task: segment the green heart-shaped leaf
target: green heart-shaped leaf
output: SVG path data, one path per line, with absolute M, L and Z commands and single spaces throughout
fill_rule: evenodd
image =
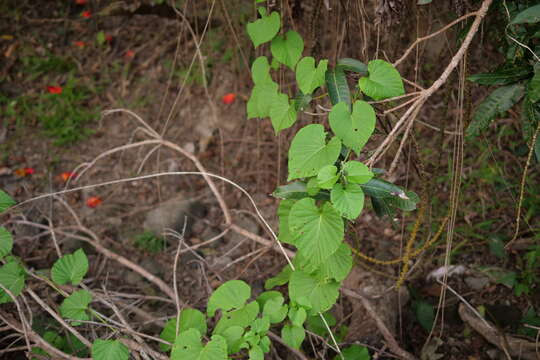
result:
M 359 82 L 359 86 L 363 93 L 372 98 L 378 100 L 399 96 L 405 93 L 403 82 L 399 73 L 391 64 L 383 60 L 373 60 L 368 63 L 368 68 L 369 76 L 360 78 Z
M 253 81 L 256 85 L 265 83 L 272 82 L 272 79 L 269 72 L 270 66 L 268 60 L 265 56 L 259 56 L 253 63 L 251 69 L 252 77 Z
M 298 63 L 296 69 L 296 80 L 300 89 L 303 94 L 310 94 L 317 88 L 323 85 L 325 81 L 325 75 L 327 68 L 328 64 L 328 60 L 321 60 L 316 68 L 315 65 L 315 59 L 312 57 L 303 57 Z
M 253 88 L 250 98 L 247 103 L 247 109 L 248 119 L 255 118 L 262 118 L 266 117 L 270 115 L 270 109 L 274 99 L 278 94 L 278 84 L 272 81 L 270 81 L 256 84 Z
M 270 108 L 270 116 L 272 125 L 274 129 L 276 135 L 282 130 L 291 127 L 295 122 L 297 118 L 297 112 L 294 103 L 290 103 L 287 94 L 278 94 L 273 100 L 272 104 Z
M 348 105 L 344 102 L 339 103 L 333 107 L 329 115 L 329 122 L 332 130 L 343 142 L 343 144 L 347 146 L 359 154 L 373 132 L 375 128 L 376 119 L 374 110 L 369 104 L 363 101 L 356 101 L 353 105 L 352 115 L 349 111 Z
M 297 270 L 292 273 L 289 285 L 289 295 L 292 301 L 303 301 L 302 298 L 307 298 L 311 304 L 313 313 L 323 312 L 331 308 L 335 303 L 339 294 L 340 282 L 330 281 L 324 279 L 318 278 L 305 273 L 300 270 Z
M 329 202 L 325 202 L 320 208 L 316 205 L 315 200 L 311 198 L 306 198 L 296 202 L 291 208 L 289 216 L 289 225 L 291 233 L 297 236 L 295 244 L 302 256 L 309 259 L 316 266 L 322 263 L 338 249 L 342 242 L 344 234 L 344 227 L 343 220 L 340 215 Z
M 340 183 L 334 185 L 331 191 L 331 202 L 341 215 L 350 220 L 356 219 L 360 214 L 364 204 L 364 193 L 359 185 L 355 184 L 347 184 L 345 187 Z
M 322 167 L 334 164 L 338 157 L 341 149 L 341 142 L 337 137 L 333 137 L 327 144 L 325 140 L 326 134 L 322 125 L 318 124 L 310 124 L 299 130 L 293 139 L 289 151 L 289 159 L 288 163 L 289 169 L 289 181 L 297 178 L 315 176 Z
M 358 161 L 349 161 L 344 164 L 343 169 L 342 169 L 345 177 L 348 181 L 352 183 L 361 184 L 366 183 L 372 179 L 374 175 L 372 171 L 364 164 Z
M 272 12 L 269 16 L 264 15 L 259 19 L 253 22 L 247 24 L 247 32 L 253 43 L 256 49 L 260 45 L 273 39 L 278 32 L 280 28 L 280 15 L 276 12 Z
M 300 58 L 304 47 L 304 43 L 302 37 L 296 32 L 291 30 L 286 33 L 285 36 L 278 36 L 273 39 L 271 45 L 271 50 L 273 57 L 283 64 L 294 70 L 296 64 Z
M 333 165 L 327 165 L 320 170 L 317 175 L 317 184 L 320 188 L 325 189 L 331 189 L 336 182 L 339 178 L 339 175 L 337 175 L 337 168 Z

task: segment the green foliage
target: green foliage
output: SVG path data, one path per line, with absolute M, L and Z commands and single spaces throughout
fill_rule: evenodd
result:
M 328 60 L 321 60 L 315 68 L 315 59 L 312 57 L 303 57 L 298 63 L 296 69 L 296 79 L 299 88 L 302 93 L 306 94 L 310 94 L 316 89 L 324 84 L 325 80 L 325 75 L 327 68 L 328 64 Z
M 525 88 L 522 84 L 514 84 L 498 88 L 491 93 L 478 107 L 473 116 L 470 124 L 466 131 L 466 135 L 471 138 L 480 134 L 483 130 L 487 129 L 490 124 L 497 116 L 506 111 L 520 101 L 523 96 Z
M 82 249 L 79 249 L 72 254 L 69 254 L 62 257 L 55 262 L 51 270 L 51 277 L 54 282 L 59 285 L 63 285 L 69 282 L 75 285 L 80 283 L 88 271 L 89 265 L 86 255 Z
M 398 71 L 390 64 L 382 60 L 373 60 L 368 63 L 368 77 L 362 77 L 359 81 L 359 86 L 363 93 L 376 100 L 381 100 L 387 98 L 396 97 L 405 93 L 402 79 Z
M 93 342 L 91 349 L 92 357 L 93 360 L 128 360 L 130 352 L 128 348 L 118 340 L 104 340 L 98 339 Z
M 276 12 L 272 12 L 270 15 L 266 15 L 266 9 L 261 7 L 259 11 L 261 18 L 251 23 L 247 23 L 247 32 L 253 43 L 255 47 L 272 40 L 279 30 L 280 26 L 280 15 Z
M 16 204 L 14 200 L 5 192 L 2 190 L 0 190 L 0 213 L 4 212 L 5 211 L 10 207 Z
M 325 79 L 328 90 L 329 95 L 332 105 L 335 105 L 341 102 L 346 103 L 350 109 L 351 103 L 350 91 L 345 74 L 345 73 L 341 67 L 337 67 L 334 69 L 329 69 L 325 75 Z
M 205 345 L 202 344 L 201 339 L 201 335 L 197 329 L 189 329 L 176 339 L 171 355 L 171 360 L 218 360 L 222 359 L 224 360 L 228 359 L 227 354 L 227 343 L 224 337 L 217 335 L 212 336 L 211 340 Z
M 472 75 L 467 78 L 470 81 L 483 85 L 506 85 L 514 83 L 517 81 L 530 77 L 532 68 L 528 65 L 511 65 L 513 66 L 497 69 L 493 72 L 489 73 L 481 73 Z
M 419 300 L 412 303 L 415 313 L 417 319 L 421 326 L 428 332 L 432 329 L 435 318 L 435 314 L 434 309 L 432 305 L 423 300 Z
M 289 97 L 285 94 L 279 94 L 273 98 L 273 102 L 270 108 L 269 115 L 276 135 L 282 130 L 286 129 L 292 126 L 295 122 L 297 118 L 297 112 L 296 108 L 295 103 L 289 101 Z
M 516 15 L 510 23 L 512 25 L 517 24 L 521 24 L 530 23 L 528 24 L 536 23 L 540 21 L 540 4 L 528 8 L 522 11 Z
M 146 231 L 140 234 L 135 237 L 135 246 L 142 249 L 149 251 L 153 253 L 157 253 L 166 249 L 167 243 L 165 238 L 157 236 L 151 231 Z
M 355 220 L 360 214 L 364 205 L 364 193 L 359 185 L 353 183 L 345 185 L 339 184 L 335 184 L 331 191 L 331 202 L 335 209 L 339 212 L 341 216 L 349 220 Z
M 21 293 L 24 288 L 26 274 L 24 269 L 16 260 L 12 259 L 12 260 L 3 265 L 0 269 L 0 284 L 6 288 L 11 292 L 13 296 L 17 296 Z M 0 288 L 0 304 L 14 301 L 4 290 Z
M 372 359 L 367 348 L 359 345 L 354 344 L 344 349 L 342 349 L 341 356 L 342 354 L 344 360 L 368 360 Z M 342 358 L 338 355 L 333 359 L 336 360 L 341 360 Z
M 179 334 L 192 328 L 197 329 L 201 334 L 205 334 L 207 330 L 206 318 L 204 314 L 198 310 L 194 309 L 186 308 L 180 312 L 180 321 L 178 329 Z M 176 338 L 177 319 L 176 317 L 169 320 L 166 324 L 159 337 L 173 344 Z M 164 351 L 168 351 L 172 348 L 168 345 L 160 343 L 160 348 Z
M 521 116 L 524 139 L 526 141 L 530 140 L 540 118 L 538 107 L 540 98 L 540 78 L 537 57 L 533 52 L 538 54 L 537 37 L 540 30 L 540 5 L 523 8 L 517 2 L 508 4 L 500 10 L 505 18 L 507 14 L 512 18 L 507 27 L 497 27 L 496 31 L 500 31 L 501 37 L 505 40 L 502 49 L 506 54 L 506 61 L 492 72 L 476 74 L 469 77 L 468 80 L 484 85 L 498 85 L 502 86 L 492 91 L 477 107 L 466 133 L 469 139 L 478 135 L 488 127 L 492 121 L 518 103 L 522 102 Z
M 291 300 L 297 303 L 310 307 L 311 313 L 317 313 L 329 310 L 335 303 L 339 294 L 340 282 L 329 280 L 318 274 L 310 275 L 300 270 L 296 270 L 291 275 L 288 289 Z
M 273 56 L 276 60 L 292 69 L 296 66 L 296 64 L 300 58 L 304 48 L 304 43 L 302 38 L 297 32 L 293 31 L 289 31 L 283 36 L 277 36 L 272 40 L 271 47 L 271 51 Z
M 310 198 L 305 198 L 296 202 L 292 207 L 289 216 L 289 228 L 292 233 L 299 234 L 294 245 L 315 265 L 321 264 L 339 248 L 343 239 L 344 233 L 344 224 L 342 219 L 338 212 L 329 202 L 325 202 L 321 207 L 317 206 L 314 199 Z
M 291 180 L 304 177 L 315 176 L 324 166 L 333 164 L 338 158 L 341 148 L 341 141 L 336 137 L 332 137 L 328 143 L 326 141 L 326 133 L 323 126 L 318 124 L 310 124 L 299 130 L 293 139 L 289 151 L 289 159 L 288 163 L 289 169 L 289 175 L 288 180 Z
M 240 280 L 234 280 L 228 282 L 221 286 L 215 291 L 213 293 L 209 299 L 207 307 L 207 312 L 209 316 L 214 316 L 215 312 L 219 309 L 226 311 L 233 309 L 237 309 L 242 307 L 251 295 L 251 289 L 246 283 Z
M 76 320 L 82 320 L 86 321 L 90 319 L 88 312 L 88 306 L 92 300 L 92 296 L 88 291 L 84 290 L 78 290 L 65 299 L 64 300 L 60 307 L 60 314 L 65 318 Z M 76 326 L 81 323 L 75 322 L 71 324 Z
M 341 139 L 343 144 L 359 154 L 361 150 L 367 142 L 374 130 L 376 121 L 375 112 L 369 104 L 363 101 L 356 101 L 353 105 L 352 114 L 346 103 L 339 103 L 332 107 L 329 117 L 329 121 L 332 131 Z
M 1 259 L 5 256 L 11 253 L 13 245 L 13 239 L 11 233 L 3 227 L 0 227 L 0 259 Z
M 356 59 L 348 58 L 343 58 L 338 60 L 336 69 L 340 69 L 357 73 L 361 75 L 362 76 L 368 76 L 368 66 L 362 62 Z

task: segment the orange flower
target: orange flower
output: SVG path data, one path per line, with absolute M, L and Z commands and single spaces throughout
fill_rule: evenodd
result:
M 129 58 L 133 58 L 135 56 L 135 52 L 132 50 L 127 50 L 125 53 L 125 57 Z
M 95 208 L 101 204 L 102 203 L 102 199 L 99 197 L 95 197 L 95 196 L 93 197 L 89 197 L 86 202 L 86 205 L 91 208 Z
M 75 3 L 78 5 L 83 5 L 87 4 L 87 0 L 75 0 Z
M 236 95 L 237 94 L 232 93 L 228 93 L 222 97 L 222 102 L 227 105 L 231 104 L 235 101 Z
M 76 177 L 76 174 L 72 172 L 64 172 L 60 174 L 59 177 L 63 182 L 66 182 L 72 178 Z
M 77 42 L 72 43 L 76 46 L 80 48 L 86 47 L 84 46 L 86 45 L 84 41 L 75 41 Z
M 23 177 L 34 174 L 35 172 L 36 171 L 32 168 L 21 168 L 14 171 L 15 174 L 21 177 Z
M 86 19 L 90 18 L 91 16 L 91 12 L 87 10 L 85 12 L 84 10 L 81 14 L 82 17 Z
M 62 87 L 58 86 L 47 86 L 47 89 L 50 94 L 58 94 L 58 95 L 62 93 Z

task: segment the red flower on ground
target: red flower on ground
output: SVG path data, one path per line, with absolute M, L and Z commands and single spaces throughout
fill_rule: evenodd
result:
M 87 198 L 86 205 L 91 208 L 95 208 L 101 204 L 102 203 L 102 199 L 99 197 L 94 197 Z
M 76 46 L 80 48 L 86 47 L 84 46 L 86 45 L 84 41 L 75 41 L 77 42 L 72 43 Z
M 75 0 L 75 3 L 78 5 L 83 5 L 87 4 L 87 0 Z
M 90 18 L 91 16 L 91 12 L 87 10 L 85 12 L 84 10 L 81 14 L 82 17 L 86 19 Z
M 106 35 L 105 37 L 105 41 L 110 43 L 110 41 L 111 43 L 113 39 L 112 35 Z
M 125 57 L 129 58 L 133 58 L 135 56 L 135 52 L 132 50 L 127 50 L 125 53 Z
M 35 172 L 36 171 L 32 168 L 21 168 L 16 170 L 15 169 L 14 173 L 19 176 L 23 177 L 34 174 Z
M 58 94 L 58 95 L 62 93 L 63 88 L 60 86 L 47 86 L 47 89 L 50 94 Z
M 76 174 L 72 172 L 64 172 L 59 175 L 60 179 L 64 182 L 66 182 L 72 178 L 76 177 Z
M 228 93 L 222 97 L 222 101 L 223 103 L 228 105 L 233 103 L 234 102 L 236 98 L 236 94 L 232 93 Z

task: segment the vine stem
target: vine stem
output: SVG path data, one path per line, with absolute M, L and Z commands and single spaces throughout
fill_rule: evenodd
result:
M 509 249 L 511 245 L 517 238 L 519 233 L 521 218 L 521 210 L 524 197 L 526 178 L 528 170 L 530 166 L 531 161 L 537 139 L 540 132 L 540 121 L 533 135 L 531 145 L 528 154 L 527 159 L 524 170 L 522 176 L 520 186 L 520 191 L 517 209 L 516 212 L 516 224 L 514 234 L 511 240 L 505 245 L 505 249 Z
M 458 51 L 452 58 L 449 64 L 437 80 L 427 89 L 422 91 L 415 102 L 411 106 L 399 120 L 385 139 L 377 148 L 371 157 L 366 163 L 371 167 L 385 154 L 388 149 L 390 144 L 403 129 L 404 125 L 409 121 L 414 121 L 416 115 L 427 100 L 431 96 L 446 82 L 449 76 L 455 69 L 465 54 L 479 28 L 481 22 L 485 16 L 493 0 L 484 0 L 479 10 L 468 15 L 474 14 L 476 16 L 468 33 Z

